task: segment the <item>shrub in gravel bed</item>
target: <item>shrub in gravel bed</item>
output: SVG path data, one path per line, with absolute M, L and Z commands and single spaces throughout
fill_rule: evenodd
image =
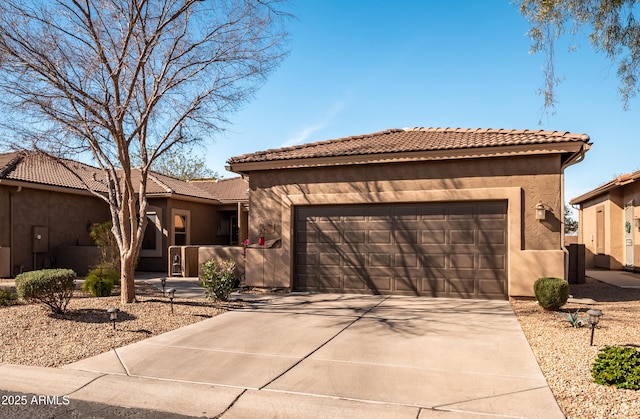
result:
M 210 260 L 202 265 L 201 269 L 200 284 L 205 290 L 206 297 L 210 299 L 215 299 L 223 301 L 227 301 L 230 294 L 236 283 L 235 272 L 235 262 L 230 260 L 219 262 L 216 260 Z
M 43 270 L 31 271 L 20 274 L 15 278 L 16 289 L 18 297 L 26 300 L 30 302 L 42 303 L 48 306 L 52 312 L 59 314 L 64 313 L 73 293 L 75 287 L 74 282 L 76 274 L 73 270 L 67 269 L 45 269 Z
M 567 302 L 569 295 L 568 286 L 568 282 L 563 279 L 557 278 L 539 278 L 534 284 L 534 292 L 536 299 L 541 307 L 542 307 L 546 310 L 557 310 Z
M 640 389 L 640 352 L 636 349 L 632 347 L 618 347 L 608 346 L 601 349 L 592 367 L 592 375 L 596 383 L 606 385 L 611 385 L 618 388 L 634 390 Z
M 109 265 L 107 264 L 101 264 L 89 272 L 82 285 L 82 290 L 96 297 L 105 297 L 110 296 L 114 286 L 120 284 L 120 274 Z
M 10 289 L 4 288 L 0 288 L 0 306 L 7 306 L 12 305 L 16 302 L 17 298 L 17 295 Z

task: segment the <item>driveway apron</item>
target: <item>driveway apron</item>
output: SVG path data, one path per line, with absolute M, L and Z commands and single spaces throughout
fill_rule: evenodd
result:
M 264 417 L 477 417 L 487 415 L 498 417 L 557 418 L 563 417 L 508 302 L 500 301 L 316 294 L 294 295 L 253 302 L 249 307 L 231 312 L 152 338 L 68 365 L 63 368 L 106 374 L 70 395 L 83 400 L 105 392 L 118 392 L 122 381 L 138 380 L 133 388 L 160 381 L 202 386 L 199 398 L 209 398 L 208 404 L 194 407 L 194 414 L 227 418 Z

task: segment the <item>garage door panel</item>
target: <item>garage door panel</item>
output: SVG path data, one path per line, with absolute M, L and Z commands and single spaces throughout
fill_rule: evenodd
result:
M 489 254 L 480 254 L 479 257 L 478 269 L 497 270 L 504 270 L 506 267 L 506 259 L 503 254 L 499 255 Z
M 393 256 L 389 253 L 369 253 L 369 266 L 374 267 L 392 267 L 391 261 Z
M 419 268 L 419 260 L 418 255 L 414 253 L 403 252 L 401 253 L 396 253 L 394 256 L 394 266 L 397 267 Z
M 436 229 L 434 230 L 421 230 L 421 244 L 446 244 L 446 230 L 442 229 Z
M 506 232 L 500 228 L 500 230 L 496 229 L 484 229 L 479 232 L 478 240 L 479 244 L 484 244 L 493 245 L 497 244 L 500 245 L 504 245 L 506 242 Z
M 401 230 L 394 233 L 394 239 L 395 243 L 400 244 L 408 243 L 411 244 L 418 244 L 418 230 Z
M 450 240 L 449 241 L 450 244 L 454 245 L 475 244 L 475 231 L 473 230 L 463 229 L 465 230 L 450 230 L 449 233 Z
M 369 240 L 368 243 L 377 244 L 389 244 L 393 241 L 391 239 L 392 235 L 390 230 L 368 230 L 368 236 Z
M 294 288 L 314 290 L 330 289 L 334 292 L 365 292 L 395 294 L 427 295 L 469 298 L 506 298 L 507 207 L 505 202 L 467 202 L 459 203 L 386 204 L 296 208 L 295 239 L 296 253 L 294 273 Z
M 472 269 L 476 268 L 475 258 L 475 254 L 451 254 L 449 258 L 450 263 L 449 267 L 454 270 L 459 269 Z
M 403 292 L 409 292 L 413 295 L 419 294 L 418 285 L 418 278 L 412 277 L 405 277 L 399 276 L 401 277 L 394 277 L 393 280 L 394 285 L 393 290 Z

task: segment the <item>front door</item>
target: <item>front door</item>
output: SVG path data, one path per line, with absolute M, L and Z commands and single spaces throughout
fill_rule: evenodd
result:
M 634 222 L 633 216 L 634 212 L 634 208 L 631 201 L 625 207 L 625 232 L 624 236 L 625 242 L 625 265 L 626 269 L 633 270 L 634 266 Z

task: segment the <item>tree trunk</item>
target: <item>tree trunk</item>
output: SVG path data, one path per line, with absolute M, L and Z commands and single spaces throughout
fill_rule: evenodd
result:
M 128 254 L 122 258 L 121 263 L 121 303 L 124 304 L 131 303 L 135 301 L 135 281 L 134 283 L 135 275 L 135 258 Z

